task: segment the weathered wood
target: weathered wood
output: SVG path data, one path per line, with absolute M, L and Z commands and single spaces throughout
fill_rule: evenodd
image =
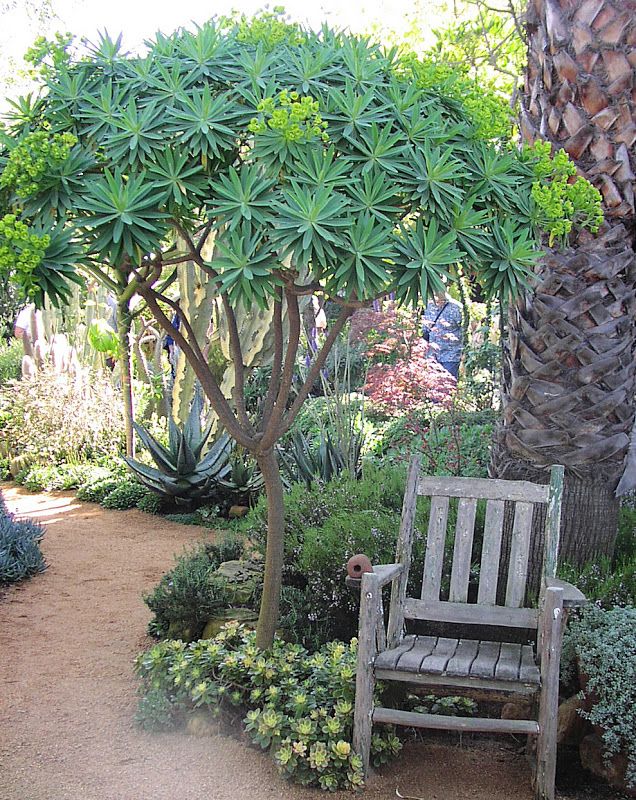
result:
M 378 606 L 378 597 L 381 593 L 378 577 L 373 573 L 364 573 L 361 582 L 361 592 L 356 679 L 356 690 L 353 735 L 353 749 L 361 757 L 364 775 L 368 773 L 371 740 L 374 681 L 373 663 L 376 655 L 376 621 Z
M 518 680 L 521 660 L 521 644 L 502 643 L 498 660 L 495 669 L 495 676 L 497 679 L 510 680 Z
M 373 714 L 373 721 L 391 724 L 397 724 L 412 727 L 470 732 L 505 733 L 535 735 L 539 732 L 536 720 L 508 720 L 484 718 L 467 718 L 409 712 L 381 707 L 376 707 Z
M 481 499 L 520 501 L 535 503 L 544 503 L 548 501 L 549 487 L 526 481 L 512 481 L 488 479 L 468 478 L 422 477 L 419 482 L 418 489 L 418 494 L 445 497 L 467 497 Z
M 542 573 L 542 580 L 543 586 L 548 578 L 555 578 L 556 574 L 561 522 L 561 513 L 564 477 L 564 466 L 552 466 L 551 471 L 551 478 L 549 488 L 549 495 L 545 529 L 544 555 Z
M 479 650 L 471 668 L 471 674 L 477 677 L 488 678 L 495 678 L 495 669 L 500 653 L 501 644 L 497 642 L 480 641 Z
M 397 645 L 402 634 L 404 624 L 403 605 L 406 593 L 411 561 L 414 525 L 417 501 L 417 488 L 420 472 L 421 458 L 416 455 L 411 460 L 408 471 L 402 510 L 401 522 L 396 551 L 396 562 L 403 565 L 403 571 L 393 583 L 392 587 L 387 630 L 387 647 L 393 647 Z
M 377 600 L 376 623 L 376 648 L 377 652 L 383 652 L 386 648 L 386 633 L 384 619 L 384 614 L 383 597 L 380 585 Z
M 538 684 L 540 681 L 540 672 L 536 662 L 535 655 L 532 647 L 525 645 L 522 649 L 520 669 L 519 676 L 521 681 L 527 683 L 533 683 Z
M 446 693 L 461 694 L 475 692 L 482 694 L 487 694 L 498 700 L 504 695 L 508 697 L 516 695 L 526 698 L 534 697 L 537 693 L 539 686 L 539 672 L 536 668 L 537 679 L 529 682 L 519 681 L 507 681 L 494 678 L 482 678 L 475 676 L 452 676 L 447 673 L 439 675 L 415 673 L 397 670 L 391 670 L 376 668 L 375 675 L 378 680 L 404 682 L 416 685 L 420 685 L 425 688 L 434 687 L 447 689 Z
M 523 605 L 525 597 L 532 526 L 533 503 L 517 502 L 515 512 L 506 593 L 506 605 L 517 609 Z
M 437 637 L 427 636 L 418 636 L 413 647 L 398 658 L 397 667 L 400 671 L 415 672 L 420 672 L 422 662 L 426 657 L 432 653 L 437 643 Z
M 563 588 L 550 587 L 544 593 L 540 624 L 541 634 L 541 689 L 539 705 L 539 734 L 537 742 L 537 762 L 535 795 L 537 800 L 554 800 L 554 791 L 556 768 L 557 728 L 559 691 L 559 671 L 563 630 Z
M 466 602 L 468 597 L 468 587 L 469 583 L 477 500 L 473 498 L 459 498 L 456 526 L 449 598 L 450 602 Z
M 459 642 L 454 654 L 446 666 L 446 674 L 453 676 L 467 676 L 471 674 L 471 667 L 477 654 L 480 641 L 476 640 L 461 639 Z
M 397 578 L 404 570 L 404 564 L 398 563 L 386 564 L 374 566 L 373 569 L 374 573 L 378 576 L 380 589 Z
M 487 504 L 480 570 L 480 576 L 478 594 L 478 604 L 495 605 L 498 580 L 504 518 L 505 502 L 500 500 L 489 500 Z
M 577 608 L 586 605 L 589 601 L 579 589 L 573 585 L 563 580 L 556 578 L 548 578 L 546 582 L 546 588 L 559 588 L 563 589 L 563 608 Z
M 524 608 L 509 608 L 505 606 L 486 606 L 474 604 L 419 600 L 412 598 L 406 598 L 404 605 L 404 613 L 406 618 L 463 624 L 486 625 L 525 628 L 536 628 L 538 621 L 538 613 L 536 609 Z
M 450 659 L 454 654 L 457 648 L 458 640 L 450 638 L 439 637 L 431 654 L 424 658 L 420 667 L 421 674 L 443 674 Z
M 440 594 L 445 542 L 446 537 L 449 502 L 448 497 L 432 497 L 431 504 L 426 551 L 421 593 L 422 600 L 439 600 Z
M 375 663 L 376 669 L 382 668 L 385 669 L 395 669 L 399 660 L 402 655 L 413 648 L 417 637 L 411 635 L 404 638 L 401 643 L 397 647 L 388 649 L 376 656 Z

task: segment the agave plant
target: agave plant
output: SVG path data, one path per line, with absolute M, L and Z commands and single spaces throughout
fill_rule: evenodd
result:
M 180 429 L 173 420 L 169 420 L 169 447 L 162 445 L 141 425 L 134 423 L 135 430 L 156 464 L 156 469 L 126 456 L 125 461 L 142 484 L 153 491 L 182 502 L 210 498 L 218 484 L 232 470 L 229 461 L 232 450 L 232 442 L 227 434 L 223 434 L 207 451 L 202 458 L 202 453 L 211 431 L 211 424 L 202 431 L 201 420 L 202 403 L 200 399 L 195 397 L 185 424 Z
M 362 443 L 362 434 L 354 434 L 350 445 L 351 449 L 350 453 L 346 452 L 339 441 L 334 441 L 328 433 L 322 431 L 317 446 L 311 443 L 309 439 L 300 431 L 294 431 L 290 438 L 290 445 L 287 450 L 279 449 L 281 463 L 288 479 L 293 481 L 304 482 L 309 488 L 316 479 L 325 483 L 344 471 L 350 470 L 355 477 L 359 477 L 361 472 L 360 465 Z
M 230 459 L 230 468 L 226 477 L 219 480 L 220 486 L 239 496 L 244 497 L 248 503 L 264 488 L 264 480 L 255 461 L 240 446 L 235 446 Z

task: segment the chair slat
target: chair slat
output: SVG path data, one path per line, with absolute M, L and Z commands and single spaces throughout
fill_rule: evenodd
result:
M 518 608 L 522 606 L 525 596 L 532 523 L 533 503 L 519 502 L 516 504 L 511 547 L 506 593 L 506 605 L 511 607 Z
M 420 673 L 425 673 L 440 674 L 444 672 L 447 664 L 456 651 L 458 644 L 457 639 L 439 637 L 432 654 L 423 659 L 420 666 Z
M 511 608 L 504 606 L 488 606 L 464 603 L 454 603 L 439 601 L 428 601 L 411 598 L 406 598 L 404 606 L 404 614 L 406 619 L 412 619 L 475 625 L 489 625 L 522 628 L 537 628 L 538 618 L 538 611 L 534 608 Z
M 520 680 L 527 682 L 539 682 L 540 676 L 540 671 L 537 665 L 533 649 L 531 645 L 524 645 L 522 649 L 520 669 Z
M 437 643 L 437 637 L 431 636 L 418 636 L 413 648 L 401 655 L 397 663 L 397 669 L 416 673 L 420 671 L 420 666 L 425 657 L 432 653 Z
M 449 504 L 449 497 L 432 497 L 431 502 L 431 507 L 421 594 L 422 599 L 429 600 L 439 600 L 443 563 Z
M 504 516 L 505 502 L 501 500 L 488 500 L 486 509 L 485 525 L 481 559 L 478 598 L 478 604 L 495 605 L 498 579 Z
M 465 640 L 460 640 L 454 655 L 449 661 L 446 668 L 446 673 L 451 676 L 466 676 L 470 675 L 471 667 L 476 657 L 478 650 L 479 640 Z
M 469 497 L 485 499 L 520 501 L 535 503 L 547 503 L 549 494 L 549 487 L 526 481 L 513 481 L 490 479 L 443 477 L 423 477 L 419 479 L 418 494 L 423 495 L 454 497 Z
M 502 643 L 500 650 L 500 654 L 495 669 L 495 678 L 506 680 L 518 680 L 521 657 L 521 645 L 513 643 Z
M 466 602 L 468 598 L 468 590 L 477 503 L 476 499 L 460 498 L 458 508 L 454 547 L 449 598 L 450 602 Z
M 500 643 L 494 642 L 482 641 L 479 645 L 479 650 L 471 669 L 471 674 L 480 677 L 490 678 L 494 677 L 495 668 L 500 654 Z
M 394 669 L 401 655 L 409 650 L 414 646 L 416 639 L 415 635 L 405 636 L 400 645 L 393 649 L 384 651 L 378 654 L 375 660 L 375 668 Z

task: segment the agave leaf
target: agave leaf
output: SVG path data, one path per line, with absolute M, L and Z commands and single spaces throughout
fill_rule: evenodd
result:
M 136 423 L 133 423 L 135 431 L 157 465 L 162 472 L 176 478 L 177 474 L 175 459 L 173 454 L 146 431 L 143 427 Z

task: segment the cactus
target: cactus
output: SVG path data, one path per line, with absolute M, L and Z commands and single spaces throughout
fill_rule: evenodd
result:
M 211 497 L 219 481 L 231 472 L 229 460 L 233 445 L 227 435 L 222 435 L 202 457 L 202 452 L 211 432 L 211 424 L 202 431 L 200 418 L 202 405 L 201 399 L 195 398 L 186 421 L 181 430 L 171 418 L 169 424 L 169 446 L 165 447 L 155 439 L 140 424 L 134 423 L 135 431 L 155 462 L 156 468 L 145 465 L 128 456 L 124 459 L 141 483 L 153 491 L 183 502 Z

